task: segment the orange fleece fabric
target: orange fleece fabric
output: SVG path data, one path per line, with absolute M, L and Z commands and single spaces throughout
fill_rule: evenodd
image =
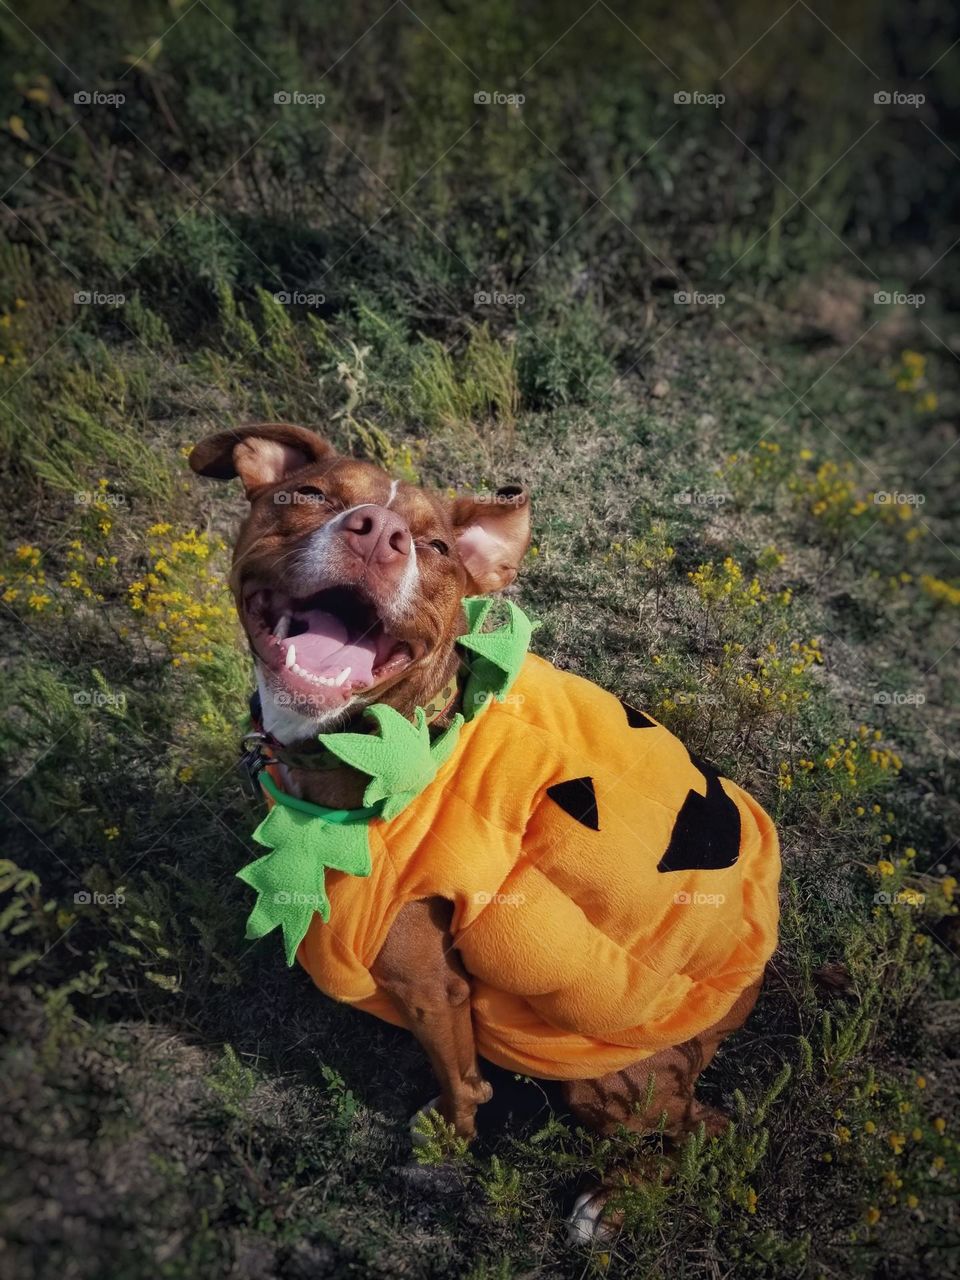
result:
M 397 1025 L 405 1025 L 397 1007 L 369 971 L 399 910 L 407 903 L 435 895 L 451 901 L 454 943 L 473 982 L 472 1010 L 478 1052 L 506 1069 L 542 1078 L 583 1079 L 614 1071 L 692 1037 L 723 1018 L 743 991 L 759 979 L 777 943 L 779 858 L 777 835 L 769 818 L 750 796 L 689 752 L 668 730 L 598 687 L 529 654 L 510 692 L 462 728 L 457 748 L 429 786 L 394 820 L 370 822 L 371 876 L 364 878 L 328 871 L 329 924 L 314 916 L 297 956 L 321 991 Z

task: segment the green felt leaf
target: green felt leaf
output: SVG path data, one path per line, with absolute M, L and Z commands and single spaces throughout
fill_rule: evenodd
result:
M 369 806 L 387 798 L 409 794 L 416 795 L 428 785 L 436 773 L 425 712 L 418 706 L 413 724 L 394 709 L 384 704 L 376 704 L 366 709 L 365 714 L 377 722 L 381 734 L 336 733 L 320 735 L 320 740 L 327 749 L 351 766 L 372 776 L 364 794 L 364 804 Z
M 325 889 L 325 871 L 327 867 L 361 876 L 369 875 L 371 869 L 367 823 L 344 825 L 326 822 L 321 818 L 277 802 L 254 833 L 254 840 L 273 850 L 241 870 L 237 876 L 257 891 L 258 897 L 247 923 L 246 937 L 260 938 L 278 926 L 282 929 L 287 964 L 292 965 L 299 945 L 316 911 L 327 922 L 331 908 Z
M 432 743 L 431 752 L 437 772 L 450 757 L 455 749 L 459 738 L 459 734 L 464 722 L 463 714 L 457 713 L 446 730 Z
M 474 597 L 463 602 L 471 631 L 458 639 L 458 644 L 474 656 L 466 659 L 470 673 L 464 687 L 463 703 L 465 716 L 468 720 L 480 714 L 491 701 L 503 697 L 515 680 L 526 656 L 533 627 L 526 614 L 510 601 L 505 602 L 508 613 L 507 621 L 491 632 L 479 631 L 485 620 L 491 604 L 490 599 Z
M 319 859 L 323 865 L 354 875 L 365 876 L 370 874 L 370 859 L 365 836 L 366 824 L 343 826 L 328 822 L 322 817 L 280 803 L 274 805 L 254 833 L 253 839 L 269 848 L 296 849 L 306 868 Z

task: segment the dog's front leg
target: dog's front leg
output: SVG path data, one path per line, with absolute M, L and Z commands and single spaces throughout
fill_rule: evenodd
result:
M 441 1088 L 440 1110 L 461 1138 L 474 1137 L 476 1108 L 491 1098 L 492 1090 L 479 1071 L 472 1027 L 469 978 L 454 948 L 450 930 L 451 904 L 438 897 L 408 904 L 400 911 L 372 968 L 373 977 L 394 1000 L 406 1024 L 427 1053 Z

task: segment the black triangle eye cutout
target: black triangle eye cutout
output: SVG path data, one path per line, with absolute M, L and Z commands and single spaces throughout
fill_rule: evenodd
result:
M 623 700 L 619 700 L 621 706 L 625 712 L 628 723 L 631 728 L 637 729 L 656 728 L 657 724 L 640 711 L 627 704 Z
M 719 775 L 715 767 L 691 754 L 689 758 L 704 776 L 706 783 L 706 796 L 690 790 L 677 816 L 668 847 L 657 867 L 660 872 L 722 869 L 736 864 L 740 850 L 741 827 L 739 810 L 721 786 Z
M 598 810 L 592 777 L 582 777 L 564 781 L 547 788 L 546 794 L 577 822 L 594 831 L 599 831 Z

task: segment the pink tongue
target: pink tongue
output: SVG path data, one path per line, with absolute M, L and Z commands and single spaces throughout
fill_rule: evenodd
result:
M 336 616 L 318 609 L 294 615 L 297 621 L 306 621 L 308 629 L 284 642 L 284 648 L 294 645 L 297 665 L 314 674 L 337 674 L 346 666 L 352 669 L 347 683 L 372 681 L 374 661 L 377 649 L 377 638 L 373 632 L 350 643 L 346 628 Z

